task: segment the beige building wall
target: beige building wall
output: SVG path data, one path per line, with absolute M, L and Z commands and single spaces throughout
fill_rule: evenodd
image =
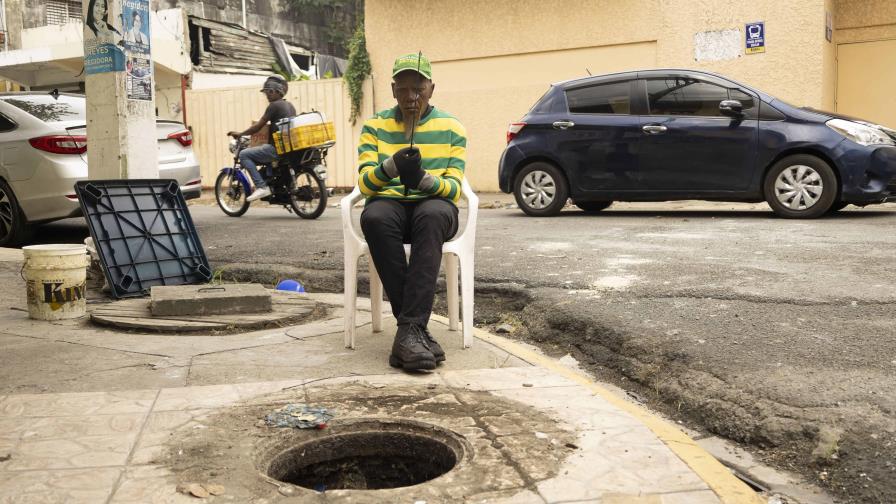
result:
M 883 40 L 896 38 L 896 0 L 835 0 L 834 24 L 835 28 L 835 41 L 838 44 Z M 893 60 L 888 61 L 892 64 Z
M 878 122 L 892 128 L 896 128 L 896 57 L 896 0 L 834 0 L 834 34 L 836 69 L 831 75 L 826 75 L 826 86 L 834 95 L 833 110 Z
M 367 43 L 373 67 L 375 109 L 380 110 L 392 106 L 390 69 L 395 56 L 421 50 L 432 60 L 436 88 L 432 103 L 456 115 L 468 129 L 467 176 L 476 191 L 497 191 L 497 165 L 504 146 L 506 125 L 521 118 L 552 82 L 610 72 L 661 67 L 690 68 L 721 73 L 797 104 L 833 108 L 834 47 L 825 40 L 825 12 L 838 8 L 835 0 L 743 0 L 722 2 L 715 0 L 568 0 L 564 1 L 506 0 L 451 2 L 432 0 L 367 0 L 365 15 Z M 744 49 L 745 23 L 764 20 L 766 29 L 766 53 L 746 55 Z

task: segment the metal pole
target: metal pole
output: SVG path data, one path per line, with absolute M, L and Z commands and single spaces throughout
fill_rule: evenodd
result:
M 247 26 L 247 15 L 246 0 L 242 0 L 242 26 L 244 29 L 248 29 Z

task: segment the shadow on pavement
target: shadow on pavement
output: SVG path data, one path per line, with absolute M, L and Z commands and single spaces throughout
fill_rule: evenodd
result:
M 57 243 L 83 243 L 85 238 L 90 236 L 86 221 L 81 217 L 77 218 L 67 219 L 37 226 L 32 237 L 27 244 L 31 245 Z
M 564 211 L 552 218 L 613 218 L 622 217 L 645 218 L 667 217 L 674 218 L 735 218 L 765 220 L 777 220 L 786 221 L 791 220 L 778 217 L 769 210 L 732 210 L 728 211 L 722 210 L 665 210 L 661 211 L 641 210 L 615 210 L 610 209 L 592 213 L 575 210 Z M 833 213 L 813 220 L 838 220 L 838 221 L 880 218 L 894 215 L 892 211 L 868 211 L 858 210 Z M 516 215 L 521 218 L 532 218 L 519 211 Z M 798 219 L 791 219 L 794 221 L 801 221 Z

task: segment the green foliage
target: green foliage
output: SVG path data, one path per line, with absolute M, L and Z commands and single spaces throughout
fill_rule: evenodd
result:
M 272 63 L 272 68 L 273 72 L 281 76 L 287 81 L 298 81 L 309 80 L 309 76 L 302 74 L 296 75 L 284 69 L 276 62 Z
M 351 103 L 351 114 L 350 119 L 354 125 L 360 113 L 361 104 L 363 99 L 363 85 L 365 81 L 371 73 L 371 65 L 368 53 L 366 49 L 366 42 L 363 25 L 358 24 L 354 34 L 349 42 L 349 56 L 346 71 L 343 78 L 347 85 Z

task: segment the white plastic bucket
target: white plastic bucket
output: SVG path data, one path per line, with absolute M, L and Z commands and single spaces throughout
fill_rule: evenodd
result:
M 77 318 L 86 315 L 86 273 L 89 262 L 85 245 L 71 244 L 48 244 L 23 247 L 24 257 L 24 276 L 26 283 L 29 318 L 41 320 L 56 320 Z

